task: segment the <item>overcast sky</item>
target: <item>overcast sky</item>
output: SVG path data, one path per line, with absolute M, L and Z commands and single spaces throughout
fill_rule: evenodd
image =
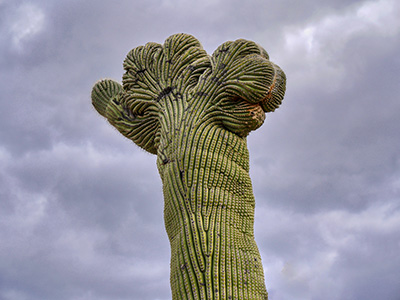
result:
M 144 152 L 116 131 L 91 106 L 90 95 L 93 84 L 101 78 L 122 79 L 122 62 L 130 49 L 151 41 L 161 43 L 172 34 L 184 31 L 197 37 L 209 54 L 225 41 L 245 38 L 261 44 L 287 75 L 287 92 L 282 106 L 273 113 L 268 114 L 264 125 L 248 137 L 251 174 L 256 201 L 255 235 L 263 261 L 267 287 L 271 300 L 400 300 L 400 5 L 398 0 L 361 1 L 343 0 L 200 0 L 120 0 L 116 1 L 72 0 L 0 0 L 0 300 L 171 300 L 169 281 L 169 243 L 164 229 L 162 191 L 154 156 Z

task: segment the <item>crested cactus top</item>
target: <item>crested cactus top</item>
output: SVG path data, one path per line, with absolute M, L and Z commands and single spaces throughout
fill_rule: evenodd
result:
M 172 95 L 180 101 L 189 102 L 200 97 L 207 98 L 208 104 L 214 108 L 213 116 L 216 122 L 238 135 L 243 137 L 263 124 L 265 117 L 264 113 L 273 111 L 281 104 L 285 90 L 285 75 L 278 66 L 271 62 L 267 53 L 262 47 L 251 41 L 241 39 L 224 43 L 217 48 L 211 56 L 206 53 L 197 39 L 190 35 L 184 34 L 177 34 L 168 38 L 163 45 L 151 43 L 135 48 L 128 53 L 123 65 L 125 70 L 122 85 L 112 80 L 102 80 L 95 85 L 92 92 L 92 102 L 97 111 L 109 120 L 122 134 L 131 139 L 138 145 L 149 152 L 156 154 L 157 150 L 156 133 L 160 125 L 157 116 L 163 105 L 163 101 L 166 96 Z

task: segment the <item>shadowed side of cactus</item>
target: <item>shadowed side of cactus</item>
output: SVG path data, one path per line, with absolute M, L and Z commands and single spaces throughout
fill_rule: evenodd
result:
M 195 38 L 186 34 L 177 34 L 168 38 L 163 45 L 151 43 L 135 48 L 129 52 L 124 62 L 125 73 L 122 84 L 107 79 L 97 82 L 92 91 L 92 102 L 97 111 L 103 116 L 125 136 L 147 151 L 157 155 L 157 165 L 163 184 L 165 224 L 171 247 L 171 287 L 173 299 L 268 299 L 260 255 L 254 239 L 254 212 L 255 204 L 249 172 L 249 156 L 245 137 L 263 124 L 266 112 L 273 112 L 281 103 L 285 90 L 285 75 L 280 68 L 271 62 L 266 51 L 253 42 L 245 40 L 226 42 L 216 49 L 212 56 L 207 55 Z

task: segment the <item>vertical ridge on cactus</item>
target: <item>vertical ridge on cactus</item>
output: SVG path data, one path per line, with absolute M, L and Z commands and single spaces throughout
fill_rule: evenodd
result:
M 281 103 L 284 97 L 286 80 L 284 72 L 270 60 L 266 51 L 256 43 L 242 39 L 227 42 L 218 47 L 211 57 L 206 53 L 197 39 L 188 34 L 175 34 L 166 39 L 163 45 L 151 43 L 135 48 L 129 52 L 123 64 L 125 71 L 121 84 L 109 79 L 97 82 L 92 91 L 92 103 L 96 110 L 124 135 L 146 151 L 157 155 L 157 166 L 163 184 L 164 204 L 164 220 L 171 247 L 171 267 L 170 280 L 173 299 L 268 299 L 260 254 L 254 239 L 254 214 L 255 204 L 249 172 L 249 157 L 246 140 L 247 135 L 261 126 L 265 119 L 265 113 L 274 111 Z

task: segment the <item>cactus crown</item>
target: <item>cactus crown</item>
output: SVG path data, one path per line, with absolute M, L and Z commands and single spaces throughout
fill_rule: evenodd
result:
M 197 39 L 187 34 L 177 34 L 169 37 L 163 44 L 151 43 L 131 49 L 123 63 L 124 71 L 122 85 L 110 79 L 99 81 L 94 87 L 92 93 L 92 102 L 97 111 L 102 115 L 125 136 L 150 153 L 157 154 L 157 132 L 160 127 L 159 117 L 164 108 L 165 99 L 169 98 L 189 104 L 196 101 L 204 103 L 213 118 L 215 123 L 242 137 L 261 126 L 265 118 L 265 112 L 272 112 L 281 104 L 285 90 L 285 75 L 278 66 L 269 61 L 269 57 L 266 51 L 254 42 L 241 39 L 224 43 L 217 48 L 211 56 L 206 53 Z

